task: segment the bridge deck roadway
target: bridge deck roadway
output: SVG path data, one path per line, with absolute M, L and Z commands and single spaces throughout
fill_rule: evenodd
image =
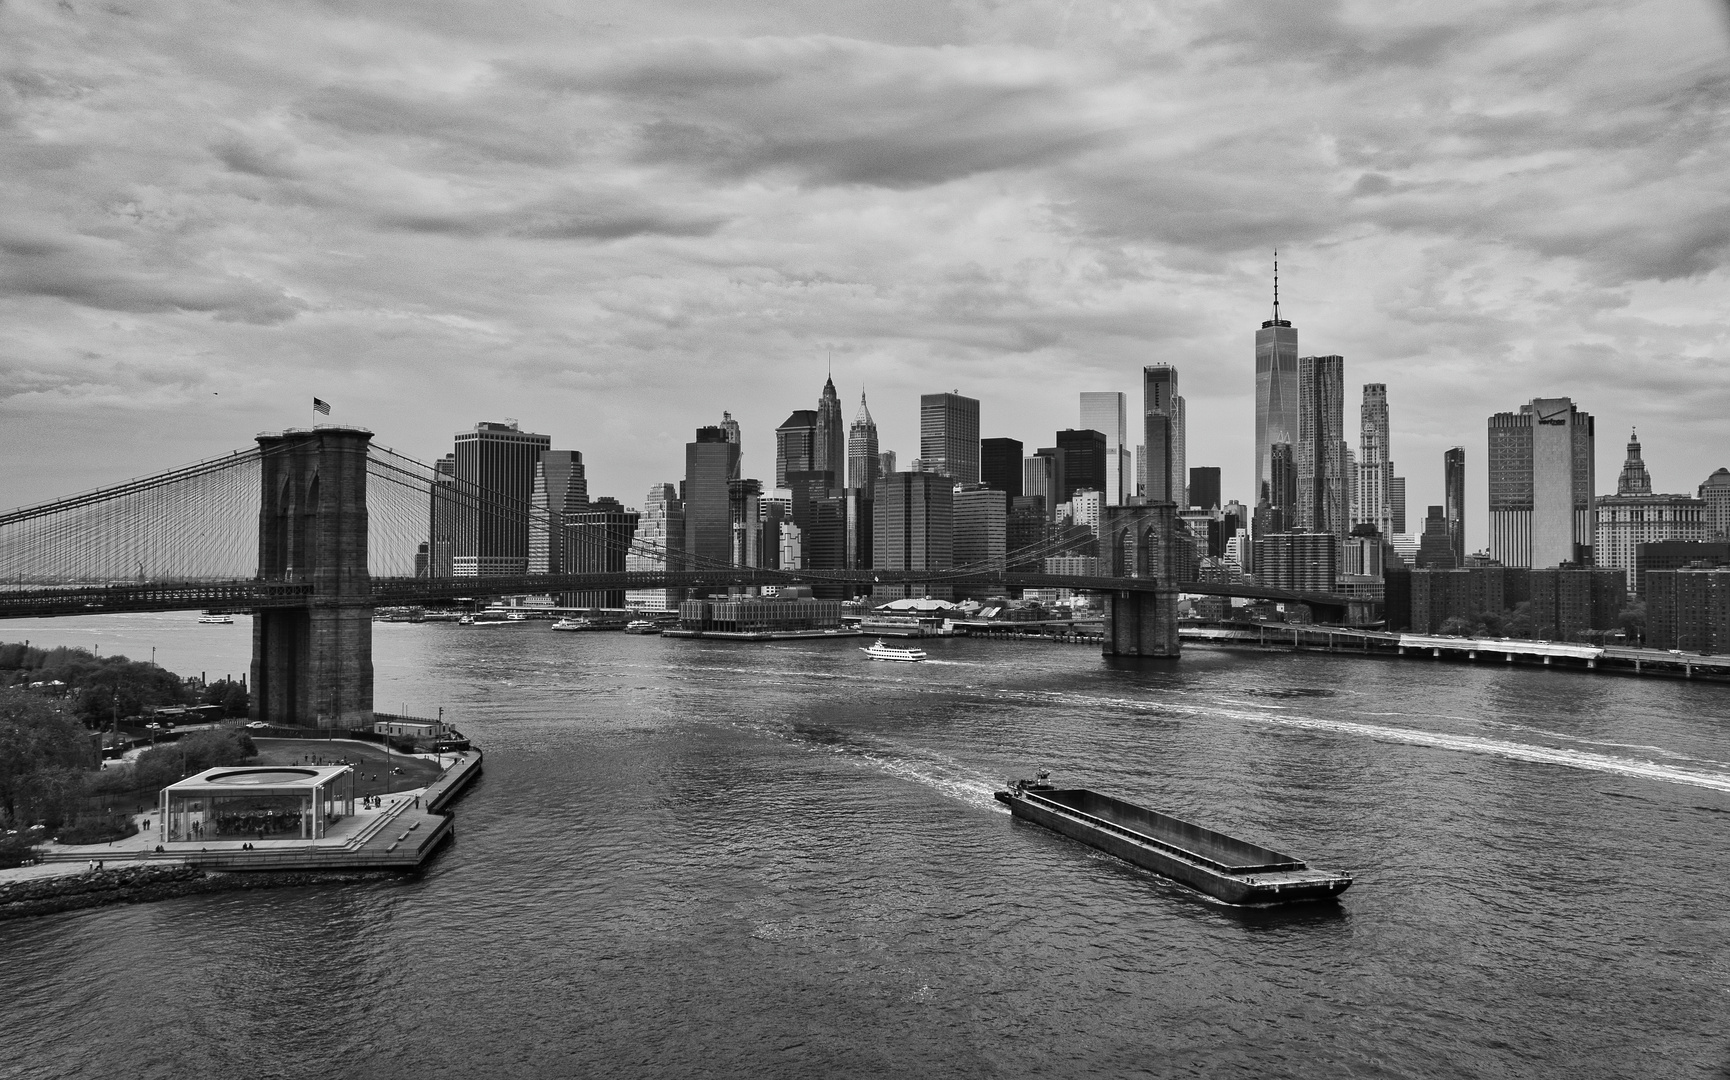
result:
M 1322 610 L 1343 611 L 1350 601 L 1338 595 L 1301 593 L 1236 584 L 1201 582 L 1166 583 L 1149 578 L 990 572 L 968 574 L 871 571 L 786 572 L 738 569 L 466 578 L 372 578 L 372 600 L 376 606 L 401 606 L 472 597 L 633 589 L 748 587 L 835 584 L 890 584 L 983 586 L 1003 589 L 1058 588 L 1089 592 L 1189 593 L 1305 603 Z M 219 609 L 235 610 L 304 607 L 319 603 L 310 583 L 254 580 L 133 582 L 0 589 L 0 619 L 105 613 Z

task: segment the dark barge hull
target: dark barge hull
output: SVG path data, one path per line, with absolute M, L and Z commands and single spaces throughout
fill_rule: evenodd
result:
M 1015 817 L 1032 821 L 1141 867 L 1183 883 L 1227 903 L 1246 905 L 1280 904 L 1334 899 L 1353 883 L 1349 873 L 1316 869 L 1288 855 L 1087 789 L 1021 789 L 995 792 L 996 799 L 1007 804 Z

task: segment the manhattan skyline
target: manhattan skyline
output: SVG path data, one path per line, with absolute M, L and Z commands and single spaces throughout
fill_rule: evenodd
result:
M 1078 392 L 1135 392 L 1146 363 L 1179 367 L 1189 411 L 1188 464 L 1221 467 L 1224 497 L 1252 502 L 1253 334 L 1270 309 L 1269 258 L 1280 248 L 1282 315 L 1301 326 L 1303 355 L 1344 355 L 1348 413 L 1365 382 L 1389 385 L 1392 448 L 1412 508 L 1442 502 L 1442 452 L 1467 447 L 1467 548 L 1484 546 L 1483 418 L 1537 397 L 1568 396 L 1612 430 L 1639 427 L 1655 490 L 1690 492 L 1727 456 L 1730 392 L 1722 317 L 1725 242 L 1713 180 L 1725 174 L 1726 32 L 1721 4 L 1618 5 L 1574 13 L 1524 7 L 1357 22 L 1326 6 L 1165 15 L 1146 25 L 1113 24 L 1105 9 L 1023 6 L 988 17 L 949 7 L 836 6 L 769 17 L 753 5 L 598 9 L 591 25 L 544 11 L 441 4 L 362 17 L 291 8 L 244 14 L 203 4 L 129 19 L 94 8 L 23 2 L 0 13 L 11 54 L 8 261 L 0 279 L 3 445 L 30 468 L 5 486 L 0 503 L 21 505 L 247 445 L 255 431 L 307 424 L 310 395 L 422 461 L 443 456 L 453 432 L 509 418 L 581 452 L 598 489 L 627 499 L 678 476 L 677 447 L 728 409 L 743 425 L 746 475 L 771 473 L 774 428 L 792 408 L 812 408 L 832 353 L 841 403 L 868 392 L 883 448 L 918 457 L 918 396 L 954 388 L 981 401 L 981 435 L 1041 444 L 1073 423 Z M 1599 440 L 1598 476 L 1613 476 L 1622 456 L 1615 440 Z

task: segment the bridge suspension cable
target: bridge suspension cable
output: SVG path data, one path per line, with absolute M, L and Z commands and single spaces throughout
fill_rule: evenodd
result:
M 56 585 L 251 577 L 256 570 L 261 451 L 255 447 L 123 483 L 0 514 L 0 584 L 13 589 Z

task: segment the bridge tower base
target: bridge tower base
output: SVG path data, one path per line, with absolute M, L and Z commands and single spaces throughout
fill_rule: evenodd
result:
M 1181 652 L 1179 636 L 1176 593 L 1163 592 L 1113 592 L 1106 598 L 1102 652 L 1104 656 L 1178 657 Z
M 259 578 L 266 581 L 311 583 L 312 591 L 305 608 L 259 609 L 254 619 L 250 718 L 281 726 L 340 728 L 370 727 L 373 720 L 373 601 L 367 563 L 366 462 L 371 433 L 357 428 L 323 427 L 258 436 L 262 457 Z
M 1181 534 L 1173 503 L 1152 503 L 1139 505 L 1103 508 L 1100 525 L 1101 556 L 1109 576 L 1153 579 L 1164 582 L 1186 580 L 1187 561 L 1193 562 L 1193 545 L 1186 534 Z M 1176 657 L 1180 655 L 1176 592 L 1157 588 L 1142 590 L 1119 590 L 1106 595 L 1102 653 L 1107 656 Z

